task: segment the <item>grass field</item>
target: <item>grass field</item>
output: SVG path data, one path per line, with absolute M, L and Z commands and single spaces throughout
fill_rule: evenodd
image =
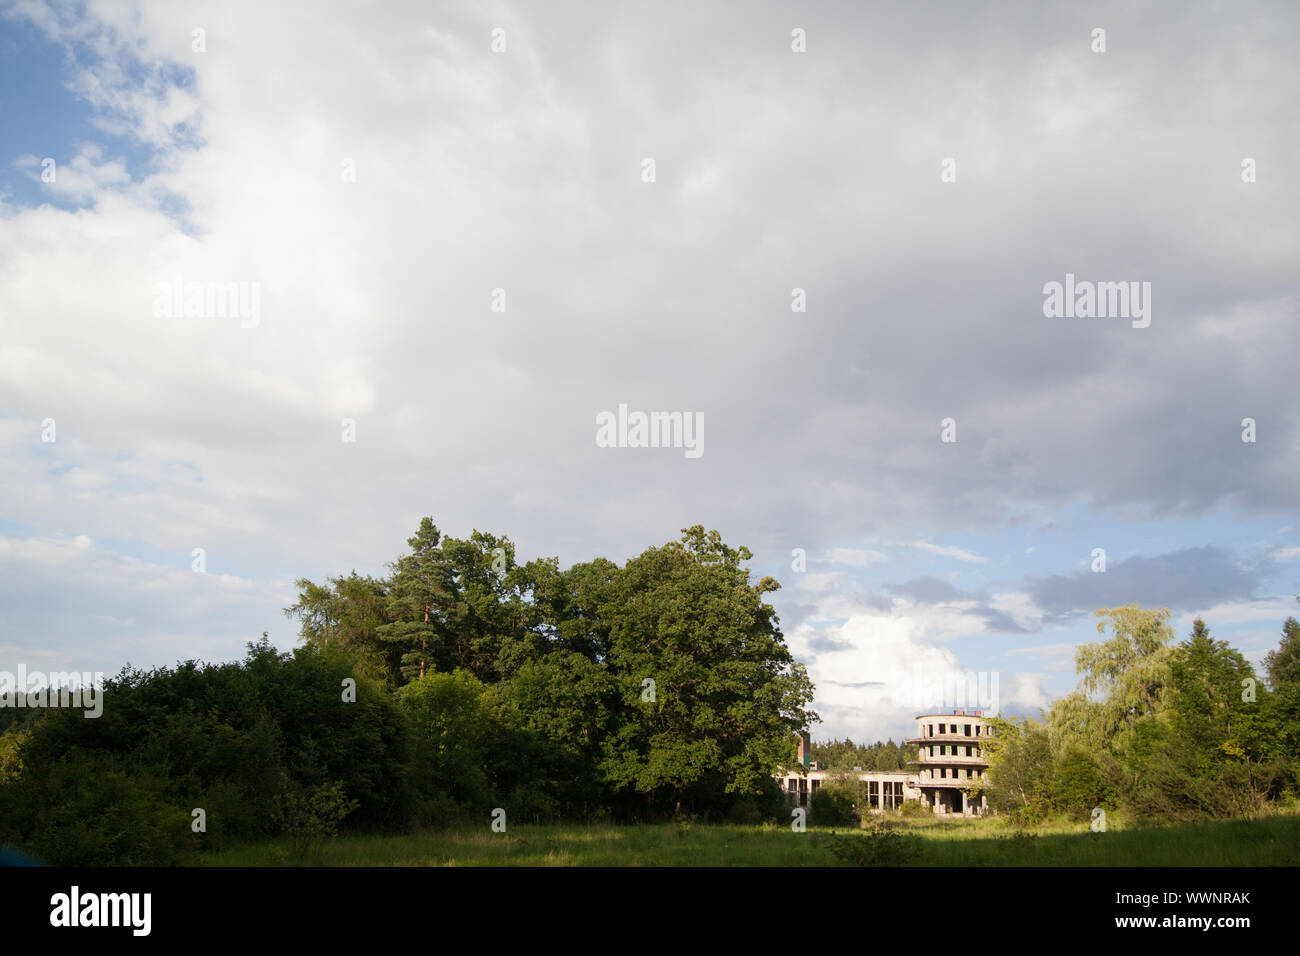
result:
M 921 866 L 1225 866 L 1300 865 L 1300 816 L 1274 816 L 1261 819 L 1091 833 L 1084 824 L 1056 824 L 1019 836 L 996 820 L 945 822 L 893 820 L 884 840 L 865 830 L 818 830 L 795 834 L 788 828 L 702 824 L 510 826 L 508 833 L 491 833 L 488 827 L 435 830 L 399 836 L 344 836 L 321 842 L 305 853 L 282 841 L 270 841 L 202 855 L 202 865 L 455 866 L 814 866 L 886 863 Z M 882 842 L 889 843 L 888 852 L 876 852 Z

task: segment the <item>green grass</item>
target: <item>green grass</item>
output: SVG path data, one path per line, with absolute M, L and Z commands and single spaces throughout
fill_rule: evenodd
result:
M 873 839 L 863 830 L 817 830 L 794 834 L 788 827 L 662 824 L 637 826 L 596 825 L 510 826 L 508 833 L 491 833 L 488 827 L 425 831 L 401 836 L 342 836 L 319 844 L 303 857 L 282 841 L 268 841 L 200 856 L 202 865 L 455 866 L 804 866 L 843 865 L 831 845 L 836 841 Z M 996 819 L 948 822 L 894 820 L 890 825 L 910 837 L 907 865 L 930 866 L 1217 866 L 1300 865 L 1300 816 L 1274 816 L 1257 819 L 1090 833 L 1086 824 L 1055 823 L 1019 836 Z

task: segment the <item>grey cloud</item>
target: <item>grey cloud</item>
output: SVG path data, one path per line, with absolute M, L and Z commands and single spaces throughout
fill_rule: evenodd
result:
M 1221 602 L 1247 600 L 1254 598 L 1265 569 L 1262 564 L 1246 565 L 1233 552 L 1221 547 L 1198 547 L 1150 557 L 1137 556 L 1108 564 L 1105 572 L 1097 573 L 1087 570 L 1069 576 L 1055 575 L 1027 583 L 1026 589 L 1040 608 L 1057 617 L 1088 613 L 1098 608 L 1122 605 L 1136 601 L 1147 607 L 1167 607 L 1176 612 L 1202 609 Z
M 884 586 L 889 592 L 917 603 L 935 604 L 959 599 L 962 593 L 950 583 L 931 576 L 922 576 L 904 583 Z
M 511 534 L 523 555 L 621 559 L 702 520 L 733 542 L 788 555 L 792 535 L 809 554 L 871 534 L 916 541 L 938 529 L 998 530 L 1011 520 L 1042 522 L 1077 502 L 1119 518 L 1205 514 L 1229 499 L 1249 513 L 1300 509 L 1300 407 L 1294 399 L 1300 180 L 1287 172 L 1300 149 L 1294 3 L 1110 5 L 1083 19 L 1073 3 L 853 5 L 697 4 L 670 17 L 638 3 L 450 6 L 436 22 L 415 2 L 309 19 L 260 20 L 255 8 L 232 9 L 226 28 L 242 38 L 199 63 L 203 148 L 167 155 L 160 181 L 77 218 L 51 210 L 0 214 L 0 264 L 6 340 L 17 357 L 0 378 L 0 406 L 23 411 L 0 472 L 7 517 L 46 531 L 132 541 L 180 555 L 201 542 L 240 570 L 284 577 L 382 569 L 425 513 L 458 535 L 476 526 Z M 198 245 L 206 258 L 266 284 L 265 319 L 257 330 L 159 328 L 138 310 L 167 254 Z M 1045 579 L 1031 593 L 1056 615 L 1135 597 L 1175 605 L 1250 592 L 1249 575 L 1211 556 L 1173 565 L 1116 563 L 1105 576 Z M 594 416 L 617 406 L 703 411 L 707 424 L 705 457 L 594 447 Z M 1154 282 L 1153 325 L 1043 318 L 1041 286 L 1065 275 Z M 156 489 L 150 493 L 75 493 L 48 479 L 51 457 Z M 131 17 L 117 27 L 144 52 L 178 50 L 166 17 Z M 196 210 L 193 238 L 149 203 L 163 185 Z M 58 449 L 28 439 L 47 409 L 58 409 Z M 341 192 L 335 153 L 358 157 L 359 181 Z M 1109 53 L 1087 50 L 1094 18 L 1109 29 Z M 493 58 L 486 37 L 505 22 L 511 52 Z M 1239 182 L 1243 155 L 1259 159 L 1260 183 Z M 498 285 L 509 292 L 508 312 L 491 314 L 487 296 Z M 358 443 L 339 443 L 340 417 L 357 418 Z M 808 53 L 789 52 L 791 26 L 808 29 Z M 1239 420 L 1257 418 L 1260 441 L 1242 444 Z M 658 160 L 659 182 L 638 181 L 643 156 Z M 971 612 L 1003 630 L 1013 623 L 984 605 Z M 956 418 L 958 442 L 939 442 L 939 420 Z M 939 183 L 939 162 L 956 158 L 958 182 Z M 794 286 L 808 290 L 808 313 L 790 312 Z M 934 585 L 908 582 L 917 600 L 940 599 Z M 194 468 L 202 483 L 172 473 L 176 461 Z

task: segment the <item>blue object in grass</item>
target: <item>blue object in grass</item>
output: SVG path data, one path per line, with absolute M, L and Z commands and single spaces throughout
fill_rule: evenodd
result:
M 0 867 L 37 866 L 42 866 L 41 861 L 22 851 L 11 847 L 0 846 Z

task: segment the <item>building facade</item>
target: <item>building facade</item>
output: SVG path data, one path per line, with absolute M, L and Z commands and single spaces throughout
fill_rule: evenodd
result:
M 902 771 L 875 771 L 855 770 L 847 773 L 862 782 L 865 808 L 873 813 L 895 808 L 907 801 L 919 801 L 941 816 L 979 816 L 988 812 L 987 799 L 982 792 L 987 780 L 988 764 L 983 746 L 993 734 L 990 724 L 981 711 L 956 710 L 945 714 L 925 714 L 917 717 L 917 736 L 905 742 L 918 745 L 918 760 L 908 762 L 913 769 Z M 822 769 L 811 761 L 811 740 L 806 731 L 799 734 L 799 767 L 783 770 L 776 775 L 788 802 L 793 806 L 808 806 L 814 793 L 832 779 L 846 774 Z
M 990 738 L 991 726 L 981 711 L 956 710 L 948 714 L 921 715 L 918 719 L 918 736 L 905 742 L 918 745 L 918 760 L 909 763 L 916 767 L 916 786 L 925 802 L 938 814 L 982 815 L 987 812 L 987 798 L 982 792 L 987 779 L 988 763 L 983 745 Z

